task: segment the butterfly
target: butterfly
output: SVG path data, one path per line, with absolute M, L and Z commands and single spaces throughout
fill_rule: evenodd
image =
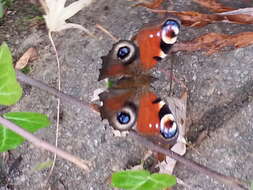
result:
M 174 115 L 169 105 L 158 97 L 151 87 L 151 83 L 156 79 L 149 74 L 149 70 L 157 65 L 158 62 L 167 56 L 168 52 L 176 41 L 180 28 L 180 21 L 174 18 L 168 18 L 162 22 L 156 25 L 143 28 L 130 40 L 122 40 L 114 44 L 108 55 L 102 57 L 102 67 L 100 70 L 99 80 L 102 80 L 108 77 L 110 86 L 108 90 L 100 94 L 99 97 L 103 104 L 99 109 L 102 119 L 107 119 L 113 128 L 121 131 L 134 130 L 141 135 L 142 135 L 157 143 L 170 147 L 175 144 L 179 134 L 179 128 Z

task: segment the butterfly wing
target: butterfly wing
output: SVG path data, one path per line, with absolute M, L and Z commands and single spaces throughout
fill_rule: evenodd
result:
M 168 105 L 163 101 L 157 97 L 155 93 L 145 89 L 110 89 L 110 90 L 99 95 L 101 100 L 103 104 L 100 109 L 101 117 L 104 119 L 108 119 L 109 123 L 113 128 L 121 131 L 134 129 L 137 132 L 155 142 L 160 143 L 166 146 L 174 145 L 177 139 L 179 132 L 177 124 L 173 115 Z
M 161 24 L 159 24 L 155 26 L 150 27 L 146 27 L 140 30 L 134 38 L 135 43 L 136 43 L 139 48 L 140 56 L 140 60 L 142 69 L 146 70 L 150 69 L 155 66 L 158 62 L 164 58 L 165 58 L 173 44 L 176 42 L 180 27 L 180 21 L 175 18 L 168 18 Z
M 173 115 L 168 105 L 162 100 L 156 96 L 156 94 L 150 91 L 146 91 L 148 92 L 143 93 L 141 97 L 140 98 L 138 112 L 138 118 L 137 122 L 136 131 L 142 135 L 145 136 L 155 142 L 168 146 L 174 145 L 178 136 L 179 131 L 178 128 L 177 124 Z

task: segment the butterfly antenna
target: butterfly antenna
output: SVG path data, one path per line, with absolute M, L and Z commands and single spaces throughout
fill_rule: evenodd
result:
M 102 26 L 98 24 L 96 24 L 96 27 L 103 32 L 109 36 L 112 40 L 116 42 L 120 40 L 111 34 L 113 33 L 110 32 Z

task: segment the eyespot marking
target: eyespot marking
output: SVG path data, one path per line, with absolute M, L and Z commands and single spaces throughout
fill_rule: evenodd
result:
M 168 114 L 166 115 L 161 119 L 160 130 L 161 135 L 166 139 L 170 139 L 174 137 L 178 134 L 178 128 L 176 123 L 172 114 Z
M 136 122 L 137 116 L 137 111 L 135 106 L 136 105 L 128 103 L 130 104 L 127 104 L 120 110 L 112 116 L 112 125 L 115 129 L 123 131 L 126 130 L 128 130 L 134 126 Z
M 177 36 L 179 32 L 180 28 L 180 24 L 175 20 L 169 19 L 163 25 L 161 31 L 161 35 L 162 39 L 161 40 L 160 47 L 165 54 L 167 54 L 171 47 L 177 40 Z
M 130 41 L 124 40 L 122 40 L 120 41 L 114 45 L 113 50 L 113 57 L 126 65 L 131 64 L 135 59 L 138 53 L 138 49 L 134 43 Z
M 119 59 L 124 59 L 125 58 L 129 55 L 130 51 L 130 48 L 126 46 L 124 46 L 120 48 L 119 49 L 117 53 L 117 57 L 121 58 Z
M 129 123 L 129 122 L 131 118 L 130 119 L 130 114 L 126 112 L 121 112 L 117 113 L 117 120 L 118 120 L 120 124 L 125 124 Z

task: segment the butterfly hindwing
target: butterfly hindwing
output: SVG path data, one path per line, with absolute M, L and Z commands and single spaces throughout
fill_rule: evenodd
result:
M 158 142 L 167 146 L 168 145 L 173 145 L 176 141 L 178 134 L 179 133 L 177 124 L 173 115 L 168 105 L 162 100 L 154 93 L 150 91 L 149 91 L 141 95 L 139 102 L 138 117 L 136 131 L 142 135 L 147 137 L 154 141 Z
M 100 112 L 102 119 L 106 119 L 108 120 L 110 125 L 115 129 L 122 131 L 131 129 L 135 125 L 137 117 L 137 108 L 135 102 L 134 104 L 135 94 L 136 92 L 132 90 L 120 89 L 112 89 L 108 92 L 106 91 L 99 95 L 100 99 L 103 103 L 103 104 L 100 108 Z

